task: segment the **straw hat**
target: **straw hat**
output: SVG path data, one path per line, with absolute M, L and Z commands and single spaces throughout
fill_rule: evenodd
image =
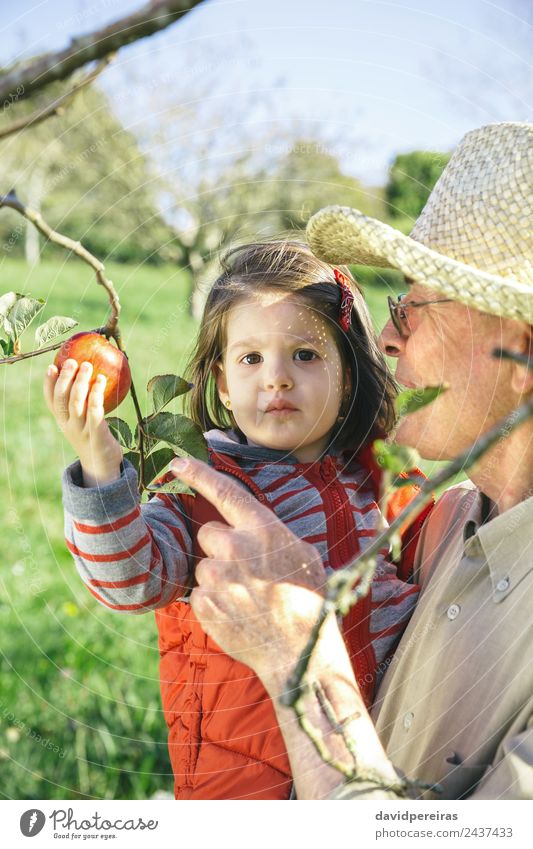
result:
M 316 213 L 308 222 L 307 235 L 311 249 L 320 258 L 334 264 L 357 264 L 395 268 L 411 279 L 441 294 L 485 312 L 515 319 L 523 319 L 533 324 L 533 239 L 531 230 L 533 207 L 533 124 L 517 123 L 501 123 L 486 126 L 468 133 L 460 143 L 430 196 L 409 237 L 379 221 L 347 207 L 329 206 Z

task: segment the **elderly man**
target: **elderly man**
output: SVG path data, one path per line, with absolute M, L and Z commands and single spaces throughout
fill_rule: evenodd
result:
M 532 661 L 533 565 L 533 421 L 528 420 L 494 445 L 469 472 L 471 480 L 445 492 L 422 529 L 414 571 L 422 587 L 419 604 L 380 686 L 371 718 L 365 709 L 335 619 L 329 620 L 310 664 L 311 678 L 322 687 L 306 694 L 307 717 L 323 735 L 334 758 L 357 770 L 350 783 L 321 759 L 289 709 L 278 701 L 321 607 L 321 575 L 315 550 L 297 540 L 282 524 L 274 530 L 272 513 L 259 504 L 242 503 L 235 487 L 198 463 L 177 461 L 175 473 L 214 502 L 228 523 L 228 529 L 207 525 L 201 531 L 201 545 L 208 556 L 200 564 L 191 604 L 214 640 L 257 672 L 273 699 L 289 753 L 298 798 L 393 798 L 404 793 L 403 777 L 441 787 L 441 799 L 533 799 L 533 665 Z M 409 388 L 448 383 L 448 392 L 400 422 L 397 440 L 416 447 L 425 458 L 446 459 L 457 455 L 533 393 L 533 372 L 525 364 L 493 357 L 494 349 L 503 348 L 533 360 L 533 247 L 531 239 L 533 126 L 509 123 L 485 127 L 468 134 L 456 150 L 409 238 L 351 209 L 330 207 L 314 216 L 307 231 L 312 249 L 327 261 L 393 266 L 404 273 L 410 292 L 390 304 L 391 318 L 382 333 L 383 348 L 397 360 L 397 380 Z M 440 798 L 430 789 L 412 791 L 425 798 Z

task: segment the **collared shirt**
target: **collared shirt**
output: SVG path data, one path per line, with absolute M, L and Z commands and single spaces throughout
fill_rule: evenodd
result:
M 447 490 L 436 505 L 422 532 L 415 567 L 422 590 L 418 606 L 386 672 L 373 709 L 377 731 L 393 764 L 409 778 L 442 785 L 444 792 L 440 795 L 427 791 L 422 797 L 432 799 L 533 799 L 533 497 L 483 524 L 487 501 L 469 481 Z M 337 792 L 336 798 L 351 798 L 349 784 Z

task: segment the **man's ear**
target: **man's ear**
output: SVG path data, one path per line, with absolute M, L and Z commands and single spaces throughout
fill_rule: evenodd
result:
M 219 360 L 213 365 L 212 372 L 216 385 L 219 396 L 223 404 L 224 404 L 229 397 L 228 395 L 226 375 L 221 361 Z
M 527 395 L 533 392 L 533 325 L 529 325 L 525 324 L 523 332 L 520 339 L 520 345 L 512 349 L 517 353 L 529 358 L 529 366 L 514 362 L 512 364 L 512 369 L 511 386 L 514 392 L 520 395 Z

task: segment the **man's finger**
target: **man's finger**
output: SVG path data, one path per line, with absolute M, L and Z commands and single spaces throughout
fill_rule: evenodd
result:
M 205 553 L 207 557 L 225 560 L 230 560 L 234 559 L 233 545 L 232 540 L 240 535 L 236 529 L 222 522 L 212 521 L 204 524 L 198 529 L 197 540 L 200 546 Z
M 261 505 L 254 496 L 242 487 L 200 461 L 188 458 L 179 458 L 171 463 L 170 468 L 174 475 L 193 488 L 207 499 L 219 512 L 224 519 L 233 527 L 241 529 L 248 529 L 262 525 L 275 523 L 283 527 L 267 508 Z

